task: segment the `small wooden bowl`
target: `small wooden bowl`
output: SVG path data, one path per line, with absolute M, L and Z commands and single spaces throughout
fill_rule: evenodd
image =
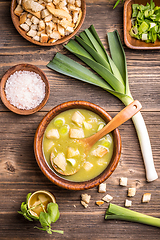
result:
M 15 15 L 14 11 L 17 5 L 17 0 L 12 0 L 11 3 L 11 15 L 12 21 L 15 27 L 21 36 L 25 38 L 27 40 L 34 44 L 42 46 L 52 46 L 56 45 L 61 44 L 72 38 L 80 29 L 84 21 L 86 13 L 86 4 L 85 0 L 82 0 L 82 7 L 81 5 L 82 15 L 78 25 L 75 29 L 71 34 L 60 39 L 53 43 L 42 43 L 34 40 L 30 37 L 26 35 L 26 32 L 22 29 L 20 28 L 19 17 L 16 15 Z
M 35 192 L 29 197 L 28 202 L 28 208 L 31 208 L 32 204 L 31 206 L 31 200 L 32 202 L 33 198 L 36 198 L 36 195 L 43 194 L 47 196 L 50 200 L 50 202 L 56 203 L 56 199 L 55 199 L 54 195 L 47 191 L 41 190 Z M 30 210 L 30 212 L 33 216 L 38 217 L 39 217 L 34 211 Z
M 63 188 L 71 190 L 83 190 L 95 187 L 96 186 L 103 182 L 112 174 L 116 167 L 119 161 L 121 153 L 121 139 L 120 134 L 118 129 L 116 129 L 111 133 L 113 134 L 114 146 L 113 155 L 111 160 L 109 164 L 103 172 L 98 176 L 90 180 L 82 182 L 73 182 L 62 178 L 58 175 L 50 168 L 45 159 L 42 148 L 43 136 L 46 128 L 52 119 L 62 112 L 71 109 L 86 109 L 91 111 L 99 115 L 106 123 L 112 119 L 110 115 L 104 110 L 100 107 L 92 103 L 84 101 L 72 101 L 64 103 L 61 104 L 49 111 L 47 115 L 43 118 L 38 127 L 35 135 L 34 142 L 34 147 L 35 157 L 38 164 L 41 170 L 47 178 L 55 184 Z
M 150 4 L 150 1 L 146 0 L 126 0 L 124 6 L 124 41 L 127 47 L 132 48 L 130 49 L 134 49 L 141 50 L 139 49 L 147 50 L 156 49 L 160 49 L 160 40 L 158 40 L 154 43 L 147 43 L 144 41 L 139 40 L 130 36 L 131 22 L 132 8 L 132 4 L 139 4 L 146 5 L 148 1 Z M 156 6 L 160 6 L 160 4 L 159 0 L 154 0 L 154 2 Z
M 29 115 L 34 113 L 38 111 L 42 108 L 43 108 L 46 103 L 48 100 L 50 92 L 50 88 L 48 80 L 46 76 L 43 72 L 42 70 L 35 66 L 30 64 L 19 64 L 10 68 L 4 75 L 1 80 L 0 87 L 0 91 L 1 99 L 5 106 L 10 110 L 15 113 L 22 115 Z M 22 70 L 34 72 L 40 75 L 41 78 L 45 84 L 45 97 L 41 103 L 36 107 L 32 109 L 28 110 L 19 109 L 11 104 L 7 99 L 6 97 L 5 90 L 5 85 L 7 80 L 10 76 L 11 75 L 15 73 L 13 72 L 20 71 L 24 71 Z

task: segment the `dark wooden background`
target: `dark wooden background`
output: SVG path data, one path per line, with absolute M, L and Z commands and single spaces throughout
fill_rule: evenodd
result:
M 60 52 L 74 58 L 61 45 L 54 47 L 42 47 L 31 44 L 21 37 L 13 26 L 10 15 L 10 1 L 4 0 L 0 0 L 0 78 L 11 66 L 21 63 L 28 63 L 36 65 L 44 71 L 48 78 L 50 83 L 51 92 L 49 100 L 46 105 L 41 111 L 30 116 L 20 116 L 10 112 L 0 100 L 0 239 L 7 240 L 12 239 L 68 239 L 72 240 L 77 239 L 90 239 L 94 240 L 105 239 L 132 239 L 136 240 L 143 239 L 160 239 L 160 229 L 155 227 L 134 223 L 113 220 L 105 221 L 103 216 L 109 204 L 106 203 L 99 207 L 94 202 L 105 195 L 97 192 L 97 188 L 84 191 L 69 191 L 58 187 L 53 184 L 43 175 L 38 166 L 35 159 L 33 149 L 33 143 L 34 135 L 40 121 L 50 109 L 63 102 L 71 100 L 86 100 L 101 106 L 113 116 L 123 108 L 123 104 L 113 96 L 101 89 L 61 75 L 48 69 L 46 65 L 53 57 L 56 52 Z M 136 186 L 137 190 L 136 196 L 132 198 L 133 204 L 131 209 L 137 211 L 160 218 L 160 179 L 150 183 L 146 182 L 143 162 L 136 133 L 131 119 L 119 128 L 122 139 L 122 155 L 118 166 L 113 174 L 107 181 L 107 193 L 113 196 L 113 203 L 124 206 L 124 202 L 127 196 L 127 187 L 119 187 L 119 177 L 128 177 L 129 186 Z M 149 132 L 155 164 L 157 171 L 160 176 L 160 166 L 159 162 L 160 148 L 160 53 L 158 50 L 143 51 L 132 50 L 124 46 L 127 60 L 130 87 L 133 97 L 141 102 L 143 107 L 142 112 L 144 118 Z M 50 235 L 34 228 L 35 224 L 26 220 L 17 213 L 28 192 L 33 192 L 42 189 L 47 190 L 55 194 L 61 215 L 59 220 L 53 226 L 54 229 L 64 230 L 64 235 L 56 234 Z M 87 28 L 93 23 L 106 49 L 108 50 L 106 35 L 107 31 L 112 31 L 117 29 L 123 43 L 123 7 L 121 3 L 115 10 L 112 10 L 115 0 L 86 0 L 87 8 L 87 14 L 81 30 Z M 80 195 L 85 192 L 91 195 L 91 202 L 86 210 L 80 203 Z M 151 201 L 147 204 L 141 204 L 142 195 L 146 192 L 150 192 L 152 195 Z

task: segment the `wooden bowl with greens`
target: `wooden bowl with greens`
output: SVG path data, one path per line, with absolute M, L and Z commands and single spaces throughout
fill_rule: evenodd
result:
M 111 133 L 108 134 L 97 142 L 84 158 L 84 153 L 80 146 L 77 145 L 76 139 L 78 139 L 90 136 L 105 126 L 112 118 L 107 112 L 100 107 L 92 103 L 84 101 L 71 101 L 69 102 L 63 103 L 52 109 L 41 121 L 35 135 L 34 142 L 34 149 L 36 160 L 40 168 L 46 177 L 55 184 L 63 188 L 71 190 L 82 190 L 92 188 L 105 181 L 113 172 L 118 164 L 121 153 L 121 138 L 118 129 L 116 129 Z
M 124 4 L 124 41 L 126 45 L 127 46 L 132 49 L 140 49 L 147 50 L 156 49 L 160 49 L 160 29 L 159 24 L 160 16 L 159 18 L 160 12 L 160 4 L 159 0 L 155 0 L 151 2 L 147 0 L 126 0 Z

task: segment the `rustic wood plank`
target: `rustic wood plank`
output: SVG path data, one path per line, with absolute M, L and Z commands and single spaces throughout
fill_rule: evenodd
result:
M 43 174 L 39 168 L 34 157 L 33 144 L 34 135 L 40 121 L 50 109 L 63 102 L 71 100 L 86 100 L 101 106 L 113 116 L 123 108 L 123 104 L 113 96 L 100 88 L 63 76 L 47 68 L 46 65 L 53 57 L 56 52 L 60 52 L 82 63 L 64 49 L 62 45 L 54 47 L 41 47 L 31 44 L 21 37 L 14 27 L 11 20 L 10 13 L 10 1 L 6 0 L 0 0 L 0 14 L 1 18 L 0 27 L 1 34 L 0 41 L 0 78 L 11 66 L 21 63 L 31 63 L 41 68 L 46 74 L 49 80 L 51 89 L 51 95 L 45 107 L 39 112 L 30 116 L 19 116 L 7 110 L 0 100 L 0 197 L 1 201 L 0 208 L 0 239 L 4 240 L 13 239 L 19 240 L 24 239 L 72 239 L 91 239 L 95 240 L 106 239 L 132 239 L 136 240 L 143 239 L 159 239 L 159 229 L 154 227 L 139 224 L 120 221 L 104 221 L 104 215 L 108 204 L 106 203 L 100 207 L 95 205 L 95 201 L 100 199 L 106 194 L 101 194 L 97 192 L 97 188 L 91 189 L 84 191 L 92 196 L 88 209 L 84 209 L 80 202 L 80 196 L 83 191 L 69 191 L 58 187 L 49 181 Z M 123 8 L 121 3 L 114 11 L 112 8 L 116 0 L 86 0 L 87 4 L 87 13 L 86 18 L 81 30 L 83 30 L 93 23 L 107 51 L 109 51 L 106 39 L 106 32 L 117 29 L 120 35 L 126 54 L 130 87 L 133 97 L 141 102 L 143 107 L 142 112 L 149 132 L 155 164 L 158 173 L 160 176 L 160 165 L 159 161 L 160 147 L 159 143 L 160 129 L 160 83 L 159 60 L 159 51 L 137 51 L 129 49 L 123 44 Z M 128 179 L 128 186 L 136 186 L 137 190 L 136 195 L 132 198 L 133 204 L 131 209 L 160 218 L 160 196 L 159 179 L 151 183 L 146 183 L 144 167 L 137 136 L 132 121 L 130 120 L 119 127 L 122 140 L 122 153 L 120 161 L 116 169 L 110 178 L 106 181 L 107 185 L 107 193 L 113 196 L 113 203 L 124 206 L 124 202 L 127 197 L 127 188 L 119 186 L 119 178 L 125 175 Z M 45 189 L 55 194 L 60 210 L 61 215 L 59 220 L 53 226 L 54 229 L 59 229 L 64 230 L 64 235 L 55 234 L 51 236 L 34 228 L 36 222 L 32 223 L 25 220 L 22 216 L 17 213 L 28 192 L 33 192 L 40 189 Z M 151 201 L 147 204 L 141 204 L 142 194 L 149 191 L 152 195 Z

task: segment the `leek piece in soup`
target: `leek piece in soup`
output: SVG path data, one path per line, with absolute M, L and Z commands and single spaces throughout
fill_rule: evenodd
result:
M 88 110 L 82 109 L 71 109 L 61 113 L 52 120 L 48 125 L 45 131 L 43 139 L 43 152 L 46 160 L 48 164 L 54 172 L 56 168 L 57 169 L 56 173 L 62 177 L 71 181 L 80 182 L 89 180 L 97 176 L 103 172 L 108 165 L 112 157 L 113 151 L 113 138 L 111 132 L 102 138 L 92 147 L 87 156 L 85 155 L 84 150 L 84 145 L 79 144 L 75 139 L 85 138 L 90 136 L 94 134 L 106 125 L 105 121 L 99 116 L 95 113 Z M 57 129 L 60 138 L 53 139 L 47 138 L 48 134 L 53 129 Z M 60 173 L 64 175 L 58 174 Z

